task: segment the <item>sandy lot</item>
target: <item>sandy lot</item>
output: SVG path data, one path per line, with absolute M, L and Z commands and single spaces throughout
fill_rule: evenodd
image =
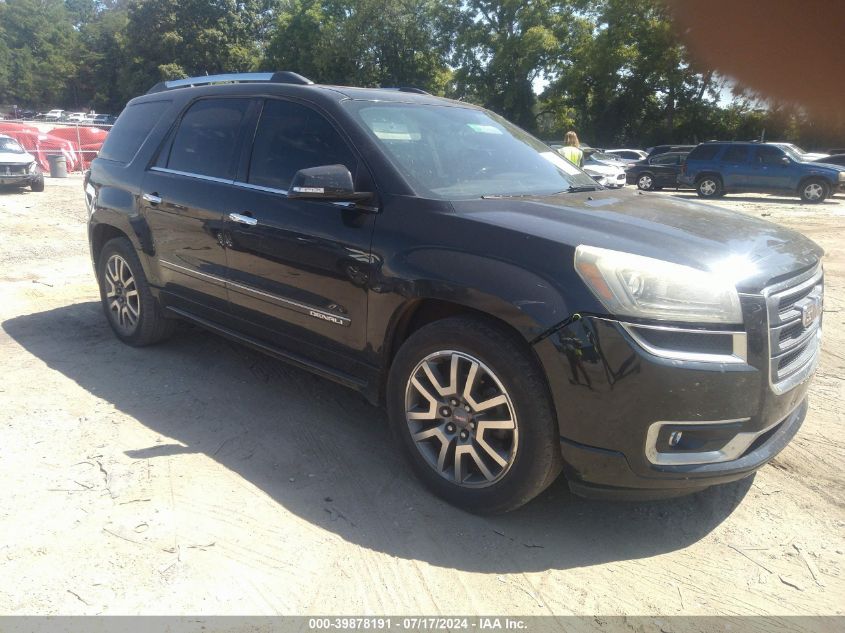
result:
M 101 314 L 87 250 L 81 179 L 48 180 L 44 194 L 0 192 L 0 482 L 0 613 L 5 614 L 655 614 L 845 614 L 845 505 L 843 414 L 845 359 L 845 195 L 815 207 L 771 196 L 729 196 L 718 204 L 802 230 L 827 249 L 824 357 L 812 388 L 810 415 L 796 440 L 755 478 L 673 501 L 633 504 L 589 502 L 571 496 L 562 480 L 524 509 L 503 517 L 477 518 L 442 503 L 419 486 L 392 448 L 383 413 L 350 391 L 190 327 L 165 345 L 139 350 L 117 343 Z

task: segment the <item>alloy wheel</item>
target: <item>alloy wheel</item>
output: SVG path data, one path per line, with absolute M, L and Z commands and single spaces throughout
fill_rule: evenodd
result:
M 425 460 L 440 476 L 457 485 L 476 488 L 489 486 L 501 480 L 513 464 L 518 447 L 518 425 L 514 407 L 509 394 L 492 370 L 478 359 L 463 352 L 444 350 L 428 355 L 414 369 L 407 383 L 405 402 L 406 418 L 414 444 Z
M 647 190 L 651 189 L 653 182 L 651 177 L 647 175 L 644 175 L 639 178 L 638 184 L 639 188 L 643 190 Z
M 710 196 L 714 195 L 717 191 L 717 185 L 715 181 L 711 179 L 706 179 L 701 182 L 699 186 L 699 190 L 702 194 L 706 196 Z
M 809 183 L 804 189 L 804 195 L 805 199 L 810 201 L 814 201 L 822 199 L 824 192 L 822 185 L 818 183 Z
M 110 315 L 114 323 L 125 333 L 131 334 L 137 326 L 140 316 L 140 297 L 134 276 L 126 260 L 118 254 L 112 254 L 106 262 L 104 278 L 106 285 L 106 300 Z

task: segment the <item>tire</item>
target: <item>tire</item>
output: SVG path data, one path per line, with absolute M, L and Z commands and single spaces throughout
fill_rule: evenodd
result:
M 699 179 L 696 184 L 696 191 L 699 197 L 706 198 L 714 198 L 724 196 L 722 182 L 718 176 L 711 176 L 707 175 Z
M 33 192 L 43 192 L 45 188 L 44 179 L 43 174 L 41 174 L 36 181 L 32 183 L 30 187 Z
M 100 289 L 101 301 L 106 318 L 118 339 L 127 344 L 139 347 L 155 344 L 169 338 L 175 330 L 177 323 L 175 319 L 168 319 L 163 316 L 158 302 L 152 294 L 136 251 L 128 239 L 122 237 L 110 240 L 102 247 L 97 266 L 97 276 Z
M 513 510 L 528 502 L 554 481 L 562 467 L 557 420 L 544 376 L 526 343 L 520 337 L 495 323 L 481 318 L 453 317 L 424 326 L 410 337 L 399 350 L 390 369 L 386 398 L 393 434 L 416 474 L 433 492 L 454 505 L 475 513 L 492 514 Z M 468 398 L 465 389 L 474 363 L 476 368 Z M 430 374 L 422 366 L 428 362 Z M 452 362 L 456 367 L 453 381 Z M 415 414 L 425 419 L 409 418 Z
M 648 172 L 644 172 L 637 177 L 637 181 L 636 183 L 639 190 L 646 191 L 651 191 L 655 190 L 654 179 L 654 175 Z
M 827 198 L 830 193 L 830 188 L 827 182 L 821 179 L 815 178 L 811 178 L 801 183 L 799 190 L 799 194 L 803 202 L 814 204 L 818 204 Z

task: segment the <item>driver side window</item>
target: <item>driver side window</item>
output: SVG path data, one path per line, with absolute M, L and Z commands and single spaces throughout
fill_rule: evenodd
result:
M 355 180 L 357 160 L 345 142 L 325 117 L 307 107 L 296 103 L 278 100 L 267 100 L 264 105 L 257 128 L 249 168 L 247 183 L 283 190 L 287 190 L 295 173 L 304 168 L 335 164 L 346 165 Z
M 786 154 L 778 148 L 769 146 L 762 146 L 757 148 L 757 162 L 761 164 L 770 165 L 782 164 L 782 159 Z

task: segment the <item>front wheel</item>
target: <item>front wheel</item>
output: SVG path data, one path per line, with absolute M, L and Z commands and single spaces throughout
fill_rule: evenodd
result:
M 43 192 L 45 188 L 44 179 L 43 174 L 40 174 L 36 180 L 31 183 L 30 187 L 33 192 Z
M 696 190 L 698 195 L 703 198 L 710 198 L 721 197 L 723 194 L 723 190 L 721 181 L 718 177 L 712 176 L 705 176 L 699 180 L 696 186 Z
M 649 173 L 644 173 L 639 176 L 637 180 L 637 186 L 639 190 L 646 191 L 652 191 L 655 186 L 654 181 L 654 177 Z
M 451 503 L 473 512 L 498 513 L 512 510 L 528 502 L 554 481 L 561 469 L 558 423 L 545 380 L 525 343 L 518 336 L 495 323 L 483 319 L 456 317 L 436 322 L 419 329 L 401 347 L 390 370 L 387 392 L 387 402 L 392 429 L 417 475 L 431 490 Z
M 810 179 L 801 185 L 800 194 L 802 201 L 809 203 L 820 203 L 829 196 L 829 187 L 827 183 L 819 179 Z

